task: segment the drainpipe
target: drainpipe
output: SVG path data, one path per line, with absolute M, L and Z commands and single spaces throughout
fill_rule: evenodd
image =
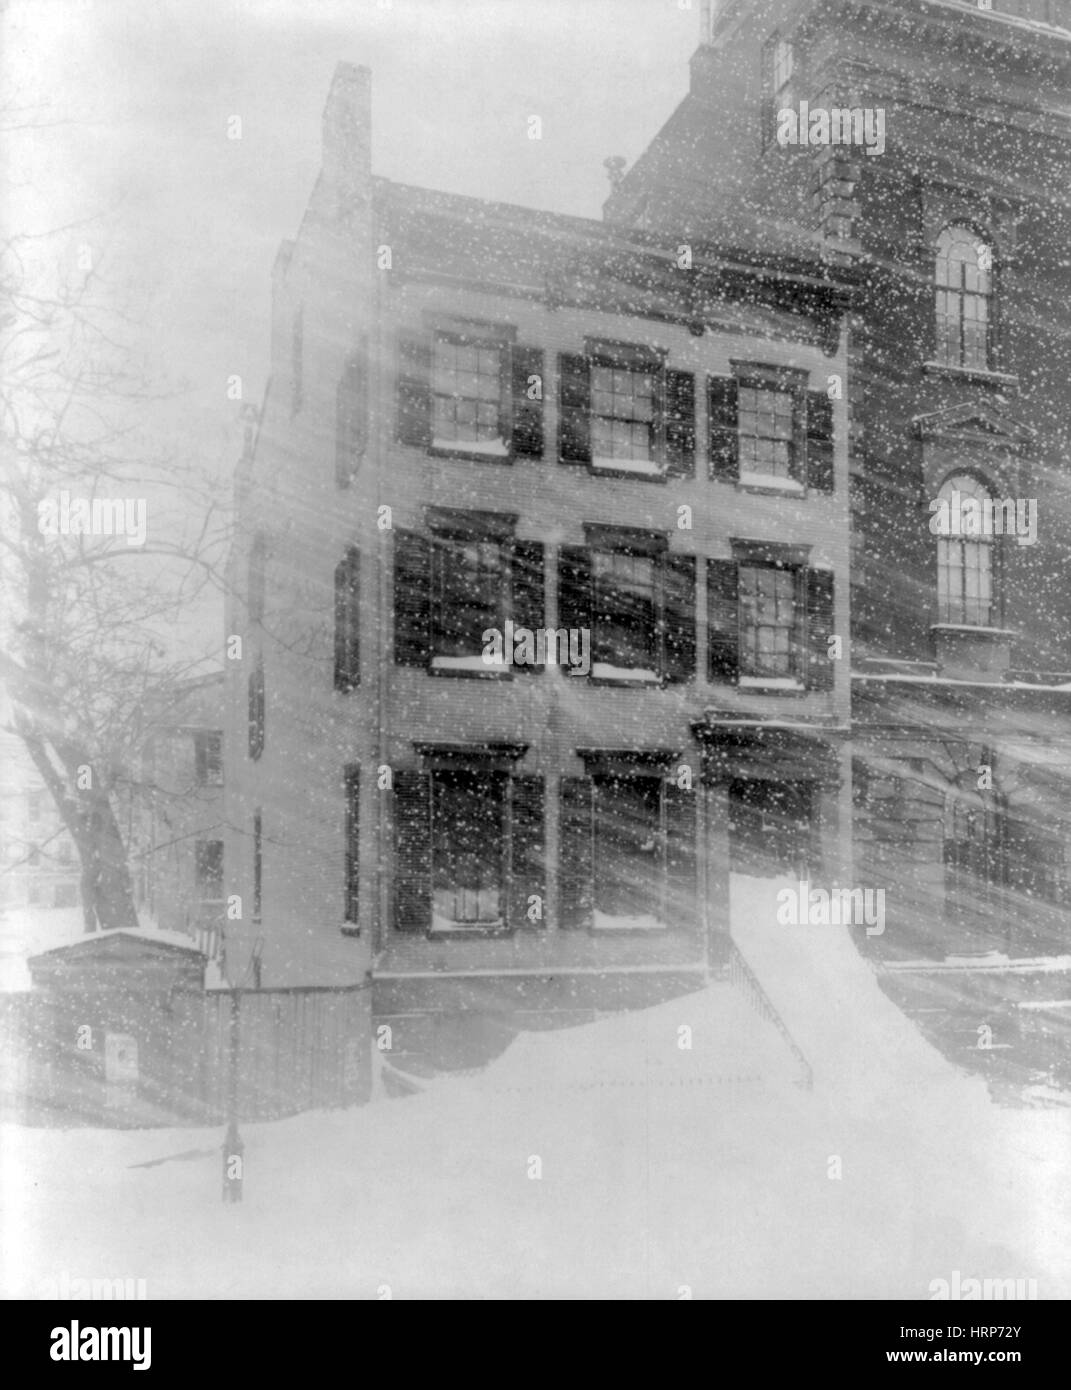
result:
M 377 668 L 376 693 L 377 767 L 388 762 L 389 734 L 386 718 L 389 701 L 388 681 L 389 676 L 387 617 L 389 604 L 388 571 L 385 549 L 394 543 L 377 527 L 375 534 L 377 577 Z M 376 275 L 371 299 L 374 317 L 373 330 L 368 339 L 375 345 L 375 376 L 376 506 L 384 496 L 385 456 L 389 436 L 386 426 L 388 407 L 384 363 L 383 323 L 381 277 Z M 389 917 L 389 874 L 385 870 L 389 852 L 387 842 L 388 828 L 387 799 L 377 789 L 376 798 L 376 840 L 375 869 L 377 888 L 376 913 L 371 944 L 373 956 L 384 945 Z

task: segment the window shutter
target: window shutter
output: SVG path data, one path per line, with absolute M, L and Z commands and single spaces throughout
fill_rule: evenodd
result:
M 359 767 L 355 764 L 349 764 L 344 769 L 345 805 L 344 850 L 345 857 L 344 876 L 344 921 L 354 924 L 358 922 L 359 888 L 358 860 L 359 840 Z
M 356 475 L 358 463 L 366 448 L 367 380 L 367 371 L 364 351 L 347 359 L 337 388 L 336 405 L 336 485 L 340 488 L 348 488 Z
M 815 690 L 831 690 L 834 684 L 834 662 L 829 656 L 828 641 L 833 629 L 834 577 L 832 570 L 808 569 L 804 571 L 805 580 L 807 633 L 807 662 L 805 681 L 807 688 Z
M 562 463 L 591 463 L 590 398 L 590 377 L 588 360 L 582 356 L 563 354 L 559 356 L 560 410 L 559 453 Z
M 544 544 L 537 541 L 514 541 L 512 551 L 512 617 L 516 627 L 525 627 L 534 632 L 545 627 Z M 542 666 L 525 664 L 513 667 L 516 672 L 540 672 Z
M 694 679 L 696 672 L 696 556 L 671 554 L 666 556 L 664 583 L 663 629 L 664 635 L 664 665 L 663 674 L 667 682 L 678 683 Z
M 396 531 L 394 542 L 394 640 L 395 662 L 401 665 L 427 667 L 430 655 L 431 542 L 426 538 L 414 532 Z
M 334 688 L 345 694 L 360 684 L 359 661 L 359 630 L 360 556 L 357 548 L 349 547 L 343 560 L 335 569 L 335 643 Z
M 431 376 L 432 354 L 431 345 L 425 339 L 402 337 L 399 342 L 397 435 L 399 442 L 426 448 L 431 444 Z
M 594 867 L 593 824 L 593 783 L 587 777 L 563 777 L 561 781 L 560 822 L 560 924 L 563 929 L 589 928 L 593 922 L 593 871 Z
M 512 353 L 512 413 L 513 417 L 512 452 L 518 456 L 541 457 L 543 453 L 543 425 L 544 355 L 542 349 L 515 347 Z M 529 393 L 529 383 L 532 376 L 538 378 L 538 395 L 534 400 Z
M 737 562 L 730 560 L 707 559 L 708 624 L 708 676 L 711 682 L 737 684 L 739 673 L 740 630 Z
M 697 824 L 696 791 L 682 788 L 670 783 L 663 783 L 663 807 L 666 838 L 666 898 L 667 924 L 695 928 L 698 918 L 697 850 L 696 846 Z
M 666 449 L 665 472 L 668 477 L 695 477 L 695 396 L 694 373 L 669 370 L 666 374 L 665 393 L 665 429 Z
M 255 760 L 259 758 L 263 751 L 265 739 L 265 694 L 264 671 L 262 658 L 258 658 L 257 662 L 248 679 L 248 747 L 249 757 Z
M 590 550 L 582 546 L 561 546 L 559 554 L 558 595 L 558 627 L 591 630 L 593 615 L 592 571 Z
M 708 378 L 710 478 L 715 480 L 735 482 L 739 476 L 738 383 L 734 377 L 712 377 Z
M 807 463 L 806 482 L 808 486 L 818 492 L 830 494 L 834 491 L 833 408 L 833 402 L 824 391 L 807 391 Z
M 395 848 L 396 852 L 395 874 L 396 894 L 394 926 L 396 930 L 409 932 L 430 930 L 431 921 L 431 893 L 432 833 L 430 773 L 411 771 L 394 771 Z
M 540 928 L 545 925 L 546 910 L 544 803 L 544 780 L 542 776 L 515 776 L 510 781 L 511 797 L 510 886 L 509 924 L 514 929 L 529 927 Z M 534 894 L 541 898 L 543 917 L 535 921 L 528 919 L 528 898 Z

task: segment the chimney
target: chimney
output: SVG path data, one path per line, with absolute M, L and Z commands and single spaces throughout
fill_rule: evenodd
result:
M 370 193 L 371 169 L 371 73 L 368 68 L 340 62 L 335 69 L 323 116 L 323 176 L 339 224 L 349 225 L 366 206 Z
M 616 190 L 623 180 L 626 161 L 625 157 L 619 155 L 607 157 L 603 162 L 611 185 L 611 190 Z

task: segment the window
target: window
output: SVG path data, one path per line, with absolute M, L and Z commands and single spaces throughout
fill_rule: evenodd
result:
M 335 624 L 334 689 L 347 694 L 360 684 L 359 659 L 360 597 L 360 552 L 351 546 L 334 572 Z
M 739 573 L 739 591 L 741 626 L 740 683 L 754 680 L 798 683 L 801 607 L 798 601 L 798 574 L 795 570 L 764 565 L 741 565 Z
M 397 664 L 419 667 L 434 673 L 498 679 L 542 669 L 530 661 L 507 665 L 516 648 L 507 641 L 506 620 L 512 620 L 515 629 L 533 632 L 544 627 L 544 543 L 517 539 L 513 534 L 517 515 L 430 507 L 426 509 L 430 535 L 398 530 L 394 543 L 394 651 Z M 490 640 L 483 636 L 489 630 L 500 634 L 503 662 L 483 659 Z
M 583 464 L 605 473 L 658 479 L 694 476 L 695 454 L 694 374 L 667 368 L 660 352 L 644 346 L 589 340 L 584 355 L 562 354 L 559 358 L 560 415 L 559 456 L 562 464 Z
M 258 759 L 263 752 L 265 732 L 265 690 L 263 660 L 259 656 L 248 680 L 248 752 L 251 759 Z
M 504 350 L 501 344 L 478 343 L 451 336 L 439 336 L 435 342 L 433 380 L 433 447 L 505 455 L 509 452 L 503 406 L 503 368 Z
M 616 367 L 594 365 L 591 374 L 592 400 L 592 448 L 594 465 L 612 463 L 616 465 L 634 463 L 657 464 L 655 417 L 655 376 L 649 371 L 639 371 Z
M 740 482 L 779 486 L 794 485 L 799 486 L 796 445 L 796 393 L 787 390 L 742 382 L 739 389 L 738 412 Z
M 195 771 L 197 785 L 202 786 L 221 786 L 223 782 L 222 735 L 220 731 L 201 731 L 194 734 Z
M 74 863 L 74 847 L 72 843 L 69 839 L 63 838 L 59 842 L 57 848 L 57 860 L 62 865 L 70 865 Z
M 592 557 L 595 594 L 593 674 L 611 678 L 619 674 L 634 679 L 658 681 L 661 671 L 659 614 L 661 609 L 660 557 L 619 552 L 595 552 Z
M 394 921 L 396 930 L 444 934 L 505 931 L 544 925 L 545 857 L 543 778 L 513 774 L 510 769 L 526 746 L 495 744 L 468 751 L 454 745 L 427 745 L 425 771 L 397 770 L 394 779 L 394 816 L 396 840 Z
M 938 622 L 982 627 L 992 625 L 995 615 L 994 586 L 994 537 L 972 522 L 970 528 L 978 534 L 938 536 Z M 984 504 L 991 496 L 987 488 L 978 480 L 968 475 L 957 475 L 948 479 L 940 489 L 938 499 L 949 503 L 949 515 L 955 512 L 957 521 L 965 524 L 975 515 L 984 516 Z M 966 498 L 979 505 L 965 509 L 963 505 Z M 949 529 L 960 529 L 954 523 Z
M 63 908 L 75 907 L 79 905 L 79 890 L 77 885 L 73 883 L 57 883 L 54 890 L 54 907 Z
M 778 112 L 793 106 L 792 84 L 796 63 L 796 56 L 793 44 L 775 33 L 763 43 L 761 59 L 761 111 L 760 116 L 762 149 L 765 150 L 774 144 Z
M 344 771 L 345 815 L 344 842 L 345 846 L 344 919 L 347 923 L 357 923 L 359 906 L 359 768 L 355 765 L 348 765 Z
M 561 778 L 559 905 L 561 926 L 566 929 L 587 929 L 597 933 L 653 930 L 690 931 L 698 925 L 696 794 L 677 785 L 669 773 L 677 757 L 675 753 L 579 749 L 591 775 Z
M 747 685 L 773 690 L 832 690 L 835 683 L 835 660 L 830 656 L 834 626 L 834 571 L 806 565 L 809 547 L 733 539 L 733 560 L 707 560 L 708 677 L 711 682 Z
M 665 836 L 661 779 L 657 776 L 596 776 L 594 780 L 594 877 L 593 926 L 594 930 L 663 929 L 668 925 L 665 898 Z
M 444 541 L 436 546 L 433 555 L 432 593 L 432 669 L 489 669 L 483 658 L 483 632 L 488 629 L 502 630 L 508 603 L 509 574 L 503 546 L 495 541 Z
M 41 791 L 29 792 L 27 799 L 27 811 L 29 822 L 36 825 L 43 819 L 46 800 L 46 794 Z
M 834 406 L 825 389 L 809 390 L 807 373 L 777 366 L 740 362 L 732 375 L 708 377 L 708 405 L 710 476 L 713 480 L 787 493 L 833 493 L 835 485 Z
M 262 849 L 262 810 L 258 808 L 254 811 L 253 822 L 253 922 L 260 922 L 262 913 L 262 872 L 263 868 Z
M 992 248 L 968 227 L 954 225 L 940 234 L 936 254 L 936 317 L 937 359 L 946 365 L 983 370 L 989 369 L 992 295 Z
M 782 109 L 791 101 L 789 87 L 795 66 L 795 52 L 792 44 L 785 39 L 775 38 L 772 47 L 772 82 L 776 109 Z
M 222 840 L 196 840 L 195 845 L 195 869 L 198 894 L 202 904 L 214 904 L 222 902 L 224 895 L 223 870 L 223 859 L 224 845 Z
M 505 923 L 506 875 L 505 834 L 506 775 L 462 771 L 441 771 L 433 774 L 432 930 L 471 927 L 502 927 Z
M 440 331 L 434 334 L 402 333 L 398 346 L 398 386 L 397 437 L 401 443 L 463 457 L 503 461 L 526 457 L 540 457 L 543 452 L 543 350 L 519 346 L 512 341 L 513 329 L 486 327 L 481 331 Z
M 590 523 L 585 526 L 590 546 L 562 546 L 559 553 L 559 626 L 569 631 L 589 634 L 590 672 L 577 668 L 576 674 L 607 680 L 656 683 L 688 681 L 695 676 L 696 615 L 695 594 L 696 557 L 669 553 L 664 533 Z

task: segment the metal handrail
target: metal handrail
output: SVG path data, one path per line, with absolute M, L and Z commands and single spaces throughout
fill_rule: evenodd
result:
M 803 1088 L 809 1090 L 813 1088 L 813 1071 L 809 1062 L 791 1034 L 787 1026 L 763 988 L 757 976 L 740 951 L 736 943 L 729 939 L 729 953 L 730 981 L 742 988 L 749 1001 L 759 1014 L 771 1022 L 782 1036 L 799 1065 L 800 1071 L 798 1082 Z

